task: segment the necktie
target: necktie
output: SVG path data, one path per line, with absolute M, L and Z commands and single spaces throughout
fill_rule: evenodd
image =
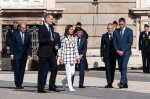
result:
M 80 38 L 78 38 L 78 49 L 80 46 Z
M 123 37 L 123 32 L 122 28 L 120 32 L 121 38 Z
M 50 38 L 52 38 L 52 34 L 50 26 L 49 25 L 49 30 Z
M 22 33 L 22 44 L 24 44 L 24 33 Z

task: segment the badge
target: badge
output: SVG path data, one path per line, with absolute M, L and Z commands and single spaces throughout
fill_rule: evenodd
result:
M 149 41 L 150 40 L 150 36 L 148 36 Z
M 145 34 L 143 34 L 143 41 L 145 38 Z

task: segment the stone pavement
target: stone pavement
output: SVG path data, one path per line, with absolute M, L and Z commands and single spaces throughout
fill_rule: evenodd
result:
M 0 99 L 150 99 L 150 74 L 143 74 L 141 70 L 129 70 L 128 72 L 129 88 L 127 89 L 120 89 L 117 87 L 117 83 L 118 83 L 120 78 L 120 74 L 117 70 L 116 72 L 114 84 L 113 83 L 114 87 L 113 89 L 105 89 L 104 86 L 106 85 L 105 72 L 103 71 L 92 71 L 86 72 L 85 77 L 85 84 L 86 88 L 84 89 L 79 89 L 78 86 L 79 79 L 77 71 L 76 74 L 74 86 L 76 90 L 76 92 L 72 92 L 64 91 L 62 88 L 61 81 L 65 76 L 65 72 L 63 71 L 59 71 L 58 74 L 56 84 L 58 86 L 58 90 L 60 90 L 60 92 L 52 92 L 47 90 L 45 90 L 49 92 L 44 94 L 38 93 L 37 92 L 37 71 L 26 71 L 26 72 L 23 85 L 25 88 L 21 90 L 16 90 L 14 85 L 13 78 L 14 80 L 13 73 L 14 72 L 4 71 L 0 71 Z M 48 78 L 46 89 L 48 89 Z

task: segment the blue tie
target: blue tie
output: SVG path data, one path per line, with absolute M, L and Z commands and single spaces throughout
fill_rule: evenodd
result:
M 77 43 L 78 43 L 78 48 L 80 47 L 80 42 L 79 42 L 79 39 L 81 39 L 81 38 L 78 38 L 78 42 Z M 81 41 L 81 40 L 80 41 Z
M 51 39 L 51 29 L 49 25 L 48 28 L 49 26 L 49 31 L 50 37 Z

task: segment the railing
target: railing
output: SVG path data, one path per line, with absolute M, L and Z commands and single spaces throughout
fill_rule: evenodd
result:
M 39 25 L 31 25 L 27 26 L 27 33 L 28 31 L 31 35 L 32 45 L 32 57 L 36 57 L 37 55 L 37 51 L 39 46 L 38 41 L 38 35 Z M 3 25 L 2 28 L 2 48 L 5 48 L 7 46 L 5 45 L 6 39 L 6 35 L 8 31 L 8 29 L 9 29 L 13 26 L 7 25 Z

